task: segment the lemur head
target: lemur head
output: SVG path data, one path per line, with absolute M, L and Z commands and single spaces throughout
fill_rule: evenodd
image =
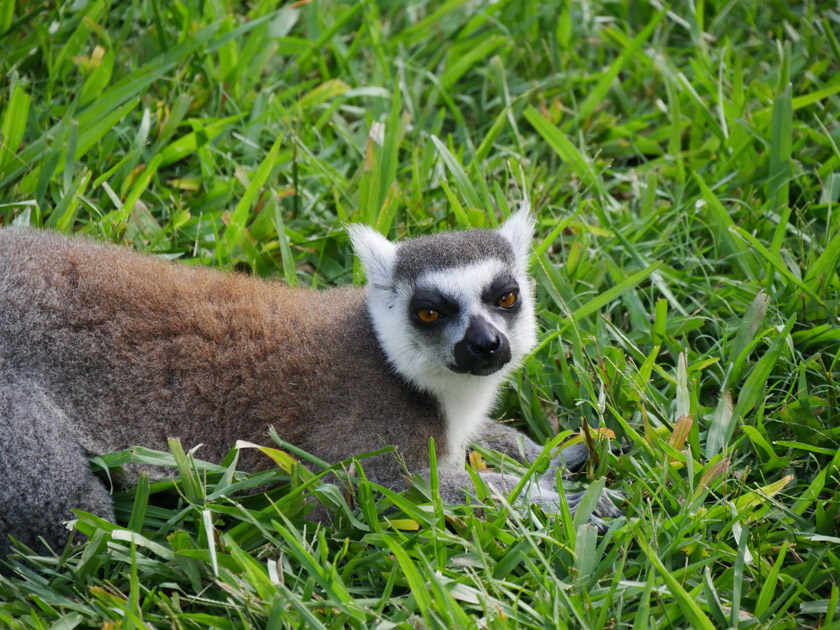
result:
M 348 226 L 349 235 L 366 274 L 368 307 L 378 339 L 389 361 L 402 376 L 419 388 L 434 393 L 439 393 L 477 379 L 499 383 L 514 369 L 535 344 L 536 332 L 533 292 L 527 270 L 534 225 L 528 206 L 513 214 L 498 230 L 475 230 L 442 233 L 393 243 L 369 227 L 357 224 Z

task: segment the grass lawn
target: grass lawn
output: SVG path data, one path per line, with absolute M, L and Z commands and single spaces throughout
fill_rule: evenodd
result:
M 171 451 L 104 454 L 93 463 L 109 471 L 133 458 L 172 467 L 175 482 L 148 483 L 115 495 L 118 526 L 80 512 L 77 527 L 89 537 L 49 556 L 16 561 L 17 573 L 0 579 L 0 627 L 25 628 L 661 628 L 840 628 L 840 276 L 840 9 L 835 1 L 676 0 L 672 3 L 558 0 L 307 1 L 151 0 L 0 1 L 0 224 L 28 224 L 122 243 L 191 265 L 211 265 L 318 287 L 360 280 L 341 222 L 362 220 L 394 238 L 473 226 L 495 226 L 528 195 L 539 220 L 533 265 L 540 305 L 541 342 L 504 393 L 498 413 L 554 448 L 585 423 L 594 436 L 612 434 L 630 449 L 616 457 L 603 439 L 587 470 L 563 482 L 567 490 L 607 484 L 628 494 L 623 513 L 602 536 L 584 522 L 491 501 L 466 507 L 441 505 L 432 489 L 419 487 L 405 497 L 382 491 L 358 474 L 337 484 L 294 464 L 255 479 L 197 461 L 173 442 Z M 333 517 L 330 527 L 304 522 L 307 495 L 321 502 Z M 272 480 L 284 481 L 268 495 L 247 491 Z

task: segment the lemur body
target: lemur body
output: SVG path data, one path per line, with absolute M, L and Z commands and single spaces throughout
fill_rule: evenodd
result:
M 533 224 L 524 210 L 496 230 L 447 233 L 393 244 L 367 227 L 350 226 L 350 236 L 368 277 L 368 289 L 342 288 L 324 291 L 300 290 L 239 275 L 177 265 L 115 247 L 34 230 L 0 229 L 0 559 L 11 549 L 7 534 L 34 546 L 39 536 L 56 545 L 67 537 L 62 523 L 76 507 L 114 520 L 109 493 L 87 466 L 89 456 L 139 445 L 165 450 L 168 438 L 177 437 L 189 448 L 202 443 L 198 456 L 218 463 L 238 439 L 266 444 L 268 428 L 274 426 L 282 438 L 331 463 L 393 444 L 409 472 L 428 469 L 428 438 L 434 438 L 441 469 L 441 493 L 448 502 L 462 501 L 471 486 L 463 466 L 466 443 L 483 438 L 520 459 L 521 436 L 508 428 L 490 424 L 487 419 L 501 383 L 535 344 L 536 330 L 527 262 Z M 365 473 L 374 481 L 397 487 L 405 477 L 400 461 L 391 453 L 364 460 Z M 525 458 L 534 458 L 542 449 L 525 437 Z M 487 477 L 503 490 L 512 484 L 499 473 Z M 258 469 L 264 461 L 243 456 L 244 468 Z M 616 510 L 605 499 L 596 513 L 611 515 Z M 549 507 L 558 496 L 546 487 L 543 500 Z

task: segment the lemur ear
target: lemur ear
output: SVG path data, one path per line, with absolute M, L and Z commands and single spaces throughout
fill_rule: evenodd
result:
M 355 253 L 359 258 L 364 269 L 368 284 L 373 284 L 381 286 L 390 286 L 394 266 L 396 259 L 396 245 L 387 240 L 383 235 L 366 225 L 357 223 L 347 225 L 346 229 Z
M 535 219 L 531 212 L 530 202 L 526 200 L 519 209 L 510 216 L 498 230 L 501 235 L 508 240 L 513 248 L 517 261 L 524 264 L 527 267 L 530 255 L 530 248 L 534 236 L 535 226 Z

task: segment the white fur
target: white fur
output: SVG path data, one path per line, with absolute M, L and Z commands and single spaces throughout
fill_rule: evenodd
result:
M 389 361 L 396 371 L 416 387 L 435 396 L 440 403 L 446 415 L 448 450 L 440 462 L 445 467 L 462 468 L 466 445 L 486 421 L 497 397 L 499 387 L 536 343 L 536 325 L 531 281 L 527 274 L 534 224 L 527 204 L 508 219 L 498 232 L 510 242 L 516 255 L 513 270 L 489 251 L 487 258 L 469 265 L 425 274 L 414 283 L 393 281 L 392 273 L 398 247 L 370 228 L 362 226 L 348 226 L 348 232 L 368 278 L 368 307 L 377 337 Z M 511 351 L 511 361 L 496 373 L 485 376 L 456 373 L 446 366 L 453 363 L 453 347 L 464 336 L 469 319 L 474 316 L 483 317 L 507 336 Z M 409 304 L 415 288 L 421 286 L 434 287 L 459 304 L 458 322 L 447 327 L 447 336 L 433 341 L 415 330 L 408 320 Z M 521 310 L 514 323 L 483 302 L 481 296 L 485 288 L 504 270 L 514 274 L 519 285 Z
M 530 202 L 526 200 L 519 209 L 508 218 L 499 229 L 499 233 L 507 239 L 512 244 L 520 273 L 527 273 L 528 264 L 530 260 L 530 250 L 535 228 L 535 221 L 531 211 Z
M 396 259 L 396 250 L 397 246 L 371 227 L 363 224 L 347 224 L 346 229 L 350 238 L 355 252 L 361 261 L 369 285 L 384 286 L 390 286 L 393 269 Z

